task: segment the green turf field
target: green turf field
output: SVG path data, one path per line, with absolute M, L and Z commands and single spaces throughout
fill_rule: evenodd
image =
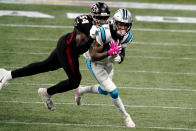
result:
M 127 110 L 131 115 L 136 124 L 137 129 L 128 129 L 124 127 L 124 121 L 120 113 L 112 104 L 109 96 L 105 96 L 88 94 L 82 98 L 83 106 L 76 106 L 74 99 L 74 91 L 54 95 L 53 99 L 56 104 L 57 109 L 53 112 L 46 109 L 37 93 L 37 89 L 41 87 L 47 88 L 56 83 L 67 78 L 62 68 L 56 71 L 28 77 L 11 80 L 0 92 L 0 131 L 36 131 L 40 130 L 45 131 L 105 131 L 122 131 L 126 130 L 149 131 L 168 131 L 173 130 L 192 131 L 196 130 L 196 67 L 196 24 L 172 23 L 148 22 L 142 22 L 136 21 L 134 16 L 139 15 L 192 17 L 196 17 L 195 11 L 164 10 L 146 9 L 131 9 L 134 20 L 133 30 L 134 38 L 132 44 L 127 48 L 125 61 L 121 64 L 115 64 L 115 74 L 113 79 L 118 88 L 120 96 Z M 54 19 L 44 18 L 34 18 L 14 16 L 0 16 L 0 68 L 4 68 L 11 70 L 45 59 L 55 47 L 58 39 L 62 35 L 73 30 L 64 26 L 72 26 L 73 19 L 67 19 L 66 12 L 79 12 L 84 13 L 89 12 L 89 7 L 50 5 L 6 4 L 0 3 L 0 10 L 36 11 L 54 16 Z M 80 66 L 83 79 L 81 85 L 87 85 L 96 84 L 96 82 L 87 69 L 84 58 L 80 56 Z M 167 0 L 166 3 L 185 4 L 196 4 L 193 0 L 188 1 L 182 0 Z M 143 2 L 148 2 L 165 3 L 162 0 L 143 0 Z M 112 15 L 118 8 L 111 8 Z M 53 29 L 51 26 L 57 26 Z

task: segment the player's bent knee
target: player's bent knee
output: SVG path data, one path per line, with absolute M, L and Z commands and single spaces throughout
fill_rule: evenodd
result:
M 119 95 L 117 88 L 116 89 L 111 92 L 110 91 L 110 95 L 113 99 L 117 99 Z
M 79 79 L 77 80 L 71 80 L 69 81 L 70 83 L 70 87 L 71 85 L 73 89 L 78 88 L 78 87 L 80 84 L 81 80 Z
M 98 88 L 98 92 L 101 94 L 106 95 L 108 95 L 108 92 L 101 89 L 100 85 Z
M 77 89 L 80 84 L 80 81 L 76 81 L 78 82 L 75 82 L 73 86 L 75 90 L 76 87 Z

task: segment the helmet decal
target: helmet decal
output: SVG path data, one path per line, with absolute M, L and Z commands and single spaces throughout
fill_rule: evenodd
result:
M 123 9 L 122 8 L 123 12 L 123 19 L 126 20 L 127 20 L 127 10 Z
M 97 8 L 96 4 L 93 4 L 91 8 L 91 12 L 98 12 L 98 8 Z

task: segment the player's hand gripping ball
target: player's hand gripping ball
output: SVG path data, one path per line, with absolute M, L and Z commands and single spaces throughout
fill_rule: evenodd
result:
M 109 48 L 108 53 L 111 57 L 112 56 L 119 54 L 119 53 L 122 48 L 120 47 L 122 47 L 120 43 L 119 44 L 119 40 L 115 40 L 117 41 L 112 41 L 109 43 L 110 49 Z

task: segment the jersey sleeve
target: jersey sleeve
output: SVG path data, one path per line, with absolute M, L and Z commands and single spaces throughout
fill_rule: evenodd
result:
M 130 31 L 127 35 L 126 34 L 121 42 L 122 46 L 122 48 L 126 48 L 129 43 L 131 43 L 131 42 L 133 38 L 133 33 Z
M 90 34 L 91 38 L 95 39 L 96 37 L 96 32 L 98 29 L 99 28 L 95 25 L 93 25 L 90 31 Z
M 106 36 L 104 28 L 102 26 L 98 28 L 96 32 L 96 40 L 100 45 L 104 45 L 105 42 L 106 44 Z
M 110 29 L 108 24 L 104 24 L 106 25 L 101 25 L 103 26 L 99 27 L 96 33 L 96 38 L 97 42 L 101 45 L 108 44 L 111 40 L 112 42 L 112 39 Z

